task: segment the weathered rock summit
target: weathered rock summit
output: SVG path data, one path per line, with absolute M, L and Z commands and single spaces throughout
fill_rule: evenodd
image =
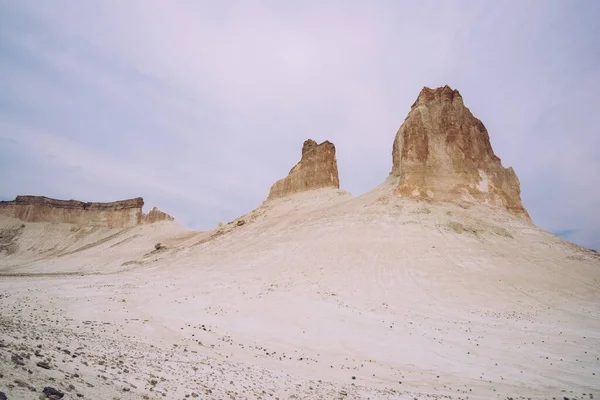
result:
M 0 214 L 27 222 L 73 223 L 71 224 L 110 227 L 127 227 L 160 221 L 172 221 L 173 217 L 159 210 L 155 207 L 147 214 L 142 213 L 144 202 L 141 197 L 108 203 L 88 202 L 73 200 L 58 200 L 40 196 L 17 196 L 15 200 L 0 202 Z
M 287 177 L 277 181 L 271 188 L 269 193 L 268 200 L 283 197 L 295 193 L 315 189 L 327 187 L 339 188 L 339 180 L 336 156 L 336 152 L 334 144 L 328 141 L 318 144 L 313 140 L 309 139 L 304 142 L 302 150 L 302 158 L 290 171 Z
M 465 105 L 459 91 L 445 86 L 435 89 L 423 88 L 405 120 L 398 130 L 393 143 L 393 163 L 392 174 L 399 176 L 400 182 L 395 193 L 403 197 L 421 198 L 436 201 L 465 201 L 479 202 L 503 207 L 514 214 L 531 220 L 520 199 L 520 183 L 513 169 L 503 167 L 500 159 L 493 152 L 487 130 L 481 121 L 475 117 Z

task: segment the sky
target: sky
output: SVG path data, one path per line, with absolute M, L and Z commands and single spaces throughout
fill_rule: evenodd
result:
M 341 187 L 358 196 L 383 182 L 391 170 L 393 139 L 421 88 L 448 85 L 461 92 L 466 106 L 486 125 L 494 150 L 505 166 L 513 166 L 520 180 L 523 202 L 536 225 L 582 245 L 600 250 L 600 2 L 594 0 L 564 1 L 290 1 L 182 1 L 127 0 L 54 1 L 0 0 L 0 197 L 9 200 L 21 193 L 87 201 L 108 201 L 143 196 L 148 210 L 155 205 L 192 229 L 208 229 L 255 209 L 267 197 L 270 186 L 300 160 L 302 143 L 308 138 L 336 144 Z

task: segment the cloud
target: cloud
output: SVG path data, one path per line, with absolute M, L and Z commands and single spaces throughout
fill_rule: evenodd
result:
M 363 193 L 384 180 L 391 168 L 391 142 L 422 86 L 450 85 L 461 90 L 466 104 L 487 126 L 496 153 L 520 175 L 524 203 L 539 226 L 553 231 L 577 229 L 577 242 L 597 246 L 593 226 L 600 226 L 600 179 L 595 173 L 600 167 L 596 87 L 600 87 L 598 46 L 600 7 L 596 2 L 533 1 L 522 4 L 507 2 L 317 2 L 149 2 L 144 1 L 38 2 L 25 0 L 18 2 L 0 1 L 0 132 L 2 165 L 0 191 L 4 196 L 37 191 L 87 200 L 110 200 L 141 195 L 189 226 L 205 229 L 255 208 L 266 196 L 271 183 L 284 176 L 298 159 L 302 142 L 308 138 L 336 143 L 342 186 L 355 194 Z

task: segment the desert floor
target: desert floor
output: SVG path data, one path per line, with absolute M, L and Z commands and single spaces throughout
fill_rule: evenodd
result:
M 46 386 L 64 393 L 64 398 L 111 399 L 442 399 L 584 399 L 600 397 L 600 256 L 563 240 L 501 210 L 466 204 L 436 204 L 398 199 L 390 193 L 391 184 L 386 184 L 356 199 L 344 192 L 325 188 L 266 203 L 245 216 L 208 232 L 191 232 L 171 222 L 114 230 L 22 222 L 6 218 L 0 219 L 0 226 L 13 245 L 12 254 L 0 254 L 0 390 L 10 399 L 38 399 Z M 156 241 L 167 247 L 154 251 Z

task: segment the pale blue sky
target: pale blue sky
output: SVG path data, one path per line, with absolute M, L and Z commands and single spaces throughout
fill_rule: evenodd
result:
M 391 170 L 392 140 L 421 88 L 447 85 L 460 90 L 468 107 L 488 128 L 494 149 L 506 166 L 513 166 L 521 181 L 523 202 L 537 225 L 589 247 L 600 249 L 600 44 L 600 1 L 262 1 L 16 1 L 0 0 L 0 196 L 11 198 L 21 193 L 88 201 L 109 201 L 143 195 L 149 208 L 155 204 L 187 226 L 203 230 L 252 210 L 266 198 L 271 183 L 284 176 L 298 159 L 304 139 L 329 140 L 337 145 L 341 186 L 357 196 L 380 184 Z

